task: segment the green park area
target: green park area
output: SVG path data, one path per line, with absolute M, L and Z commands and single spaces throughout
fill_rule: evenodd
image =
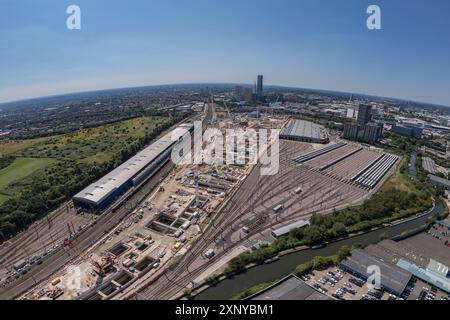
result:
M 0 203 L 2 203 L 8 199 L 11 195 L 9 192 L 8 187 L 10 184 L 20 180 L 34 173 L 39 170 L 44 168 L 52 164 L 56 161 L 55 159 L 45 158 L 16 158 L 13 163 L 6 167 L 0 170 Z
M 24 228 L 38 217 L 46 214 L 89 184 L 98 179 L 128 159 L 153 140 L 166 129 L 184 118 L 182 114 L 167 116 L 157 116 L 141 117 L 115 123 L 77 130 L 70 133 L 24 140 L 0 140 L 0 241 L 8 238 Z

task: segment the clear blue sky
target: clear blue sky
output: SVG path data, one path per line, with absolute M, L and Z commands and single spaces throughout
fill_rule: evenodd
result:
M 450 105 L 450 0 L 385 0 L 129 0 L 0 0 L 0 101 L 106 88 L 172 83 L 205 82 L 231 82 L 252 83 L 258 73 L 263 73 L 267 83 L 272 84 L 373 94 Z M 66 7 L 71 4 L 80 5 L 82 12 L 82 31 L 70 31 L 66 29 Z M 366 9 L 369 4 L 378 4 L 382 10 L 382 31 L 369 31 L 366 27 Z

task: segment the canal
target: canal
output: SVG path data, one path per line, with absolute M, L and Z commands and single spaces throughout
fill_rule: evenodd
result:
M 413 182 L 417 181 L 417 163 L 416 165 L 417 159 L 417 152 L 414 150 L 411 154 L 410 156 L 408 168 L 408 171 L 411 178 Z
M 351 247 L 353 243 L 360 243 L 366 245 L 376 243 L 380 241 L 380 235 L 387 234 L 390 238 L 401 234 L 401 233 L 415 229 L 425 224 L 428 217 L 441 211 L 444 208 L 440 204 L 427 214 L 415 219 L 396 225 L 369 232 L 352 238 L 339 241 L 330 244 L 320 249 L 311 249 L 295 252 L 281 257 L 278 261 L 268 264 L 259 265 L 233 277 L 224 280 L 202 292 L 193 299 L 198 300 L 226 300 L 258 284 L 272 282 L 281 279 L 289 274 L 299 265 L 309 261 L 316 256 L 328 256 L 336 254 L 340 247 L 346 245 Z

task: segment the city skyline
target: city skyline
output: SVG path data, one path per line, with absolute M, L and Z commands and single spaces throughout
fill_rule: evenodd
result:
M 366 26 L 368 1 L 350 1 L 343 3 L 319 3 L 311 1 L 257 1 L 249 0 L 239 4 L 240 10 L 235 10 L 237 3 L 226 1 L 196 1 L 188 5 L 176 0 L 148 3 L 138 2 L 124 9 L 118 1 L 76 1 L 82 11 L 82 30 L 66 30 L 66 8 L 72 2 L 64 1 L 57 5 L 48 0 L 37 4 L 28 0 L 26 6 L 3 0 L 0 23 L 0 42 L 5 49 L 0 54 L 0 103 L 47 96 L 106 89 L 182 83 L 253 83 L 255 74 L 263 74 L 268 85 L 346 92 L 424 102 L 450 106 L 450 94 L 446 89 L 450 81 L 450 67 L 446 61 L 450 49 L 449 32 L 445 26 L 445 13 L 450 4 L 438 0 L 433 7 L 420 3 L 408 7 L 402 2 L 376 1 L 382 11 L 382 30 L 370 31 Z M 411 21 L 423 20 L 429 23 L 417 25 Z

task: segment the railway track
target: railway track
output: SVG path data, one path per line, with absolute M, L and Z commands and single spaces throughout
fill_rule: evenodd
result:
M 271 211 L 271 206 L 263 206 L 269 201 L 280 200 L 280 192 L 283 196 L 282 200 L 287 203 L 284 211 L 288 211 L 296 205 L 296 200 L 301 197 L 300 207 L 290 213 L 282 216 L 281 221 L 264 223 L 245 237 L 233 243 L 233 245 L 217 253 L 211 261 L 216 261 L 233 248 L 245 242 L 254 235 L 283 221 L 295 218 L 300 214 L 304 216 L 323 209 L 322 205 L 317 208 L 311 205 L 318 201 L 313 197 L 317 192 L 327 186 L 327 203 L 335 205 L 340 196 L 338 189 L 332 186 L 337 183 L 331 178 L 325 179 L 317 173 L 313 173 L 296 165 L 289 161 L 282 161 L 282 174 L 274 178 L 269 176 L 259 177 L 259 166 L 255 167 L 239 189 L 238 193 L 233 196 L 217 217 L 213 220 L 208 228 L 173 270 L 165 273 L 153 281 L 150 285 L 139 292 L 138 296 L 148 299 L 160 299 L 171 298 L 190 283 L 193 279 L 207 269 L 209 265 L 207 260 L 194 269 L 190 269 L 209 247 L 215 246 L 228 236 L 232 235 L 236 226 L 242 218 L 242 213 L 255 211 L 256 206 L 258 213 Z M 309 184 L 301 196 L 293 197 L 291 190 L 294 185 Z M 293 178 L 292 175 L 294 168 L 297 173 Z M 311 182 L 310 180 L 313 176 L 317 177 Z M 347 186 L 341 182 L 341 188 Z M 312 198 L 309 202 L 305 200 Z
M 6 270 L 11 269 L 14 264 L 26 258 L 29 258 L 37 254 L 41 254 L 45 251 L 60 243 L 71 234 L 70 233 L 67 225 L 68 223 L 75 228 L 79 227 L 80 225 L 89 221 L 92 216 L 80 216 L 75 214 L 71 208 L 71 200 L 52 212 L 46 217 L 32 224 L 27 230 L 22 232 L 11 241 L 6 241 L 0 249 L 0 267 Z

